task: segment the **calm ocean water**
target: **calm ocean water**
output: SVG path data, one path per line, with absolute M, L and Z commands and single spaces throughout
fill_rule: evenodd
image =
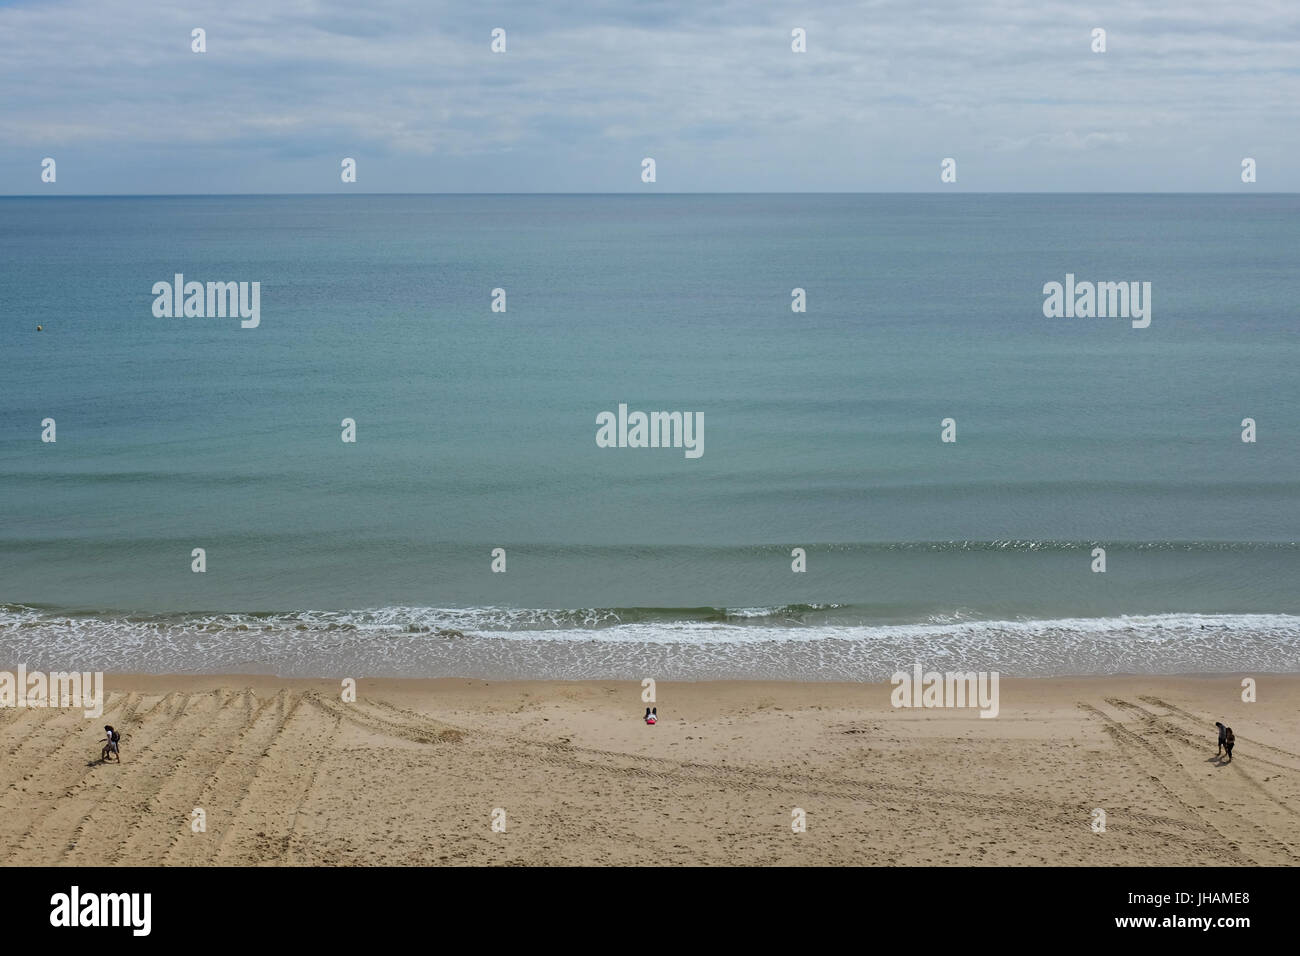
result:
M 0 199 L 0 664 L 125 670 L 574 677 L 763 677 L 877 679 L 917 659 L 1026 674 L 1300 670 L 1300 275 L 1300 196 L 767 195 L 761 196 L 425 196 Z M 703 412 L 705 451 L 597 448 L 595 415 L 623 402 L 633 409 Z M 197 281 L 260 281 L 261 326 L 242 330 L 237 318 L 154 318 L 152 286 L 178 273 Z M 1042 286 L 1066 277 L 1152 283 L 1151 327 L 1116 318 L 1045 319 Z M 1092 547 L 1106 548 L 1107 573 L 1090 572 Z M 507 574 L 491 573 L 491 550 L 506 548 Z M 956 419 L 957 443 L 940 442 L 940 420 Z M 807 549 L 807 573 L 791 573 L 793 547 Z M 791 313 L 792 288 L 807 290 L 807 313 Z M 340 421 L 356 419 L 357 443 L 340 441 Z M 1258 442 L 1240 441 L 1244 417 L 1258 422 Z M 41 442 L 42 419 L 57 420 L 57 443 Z M 207 573 L 191 573 L 194 547 L 206 549 Z M 489 310 L 496 287 L 507 290 L 507 313 Z

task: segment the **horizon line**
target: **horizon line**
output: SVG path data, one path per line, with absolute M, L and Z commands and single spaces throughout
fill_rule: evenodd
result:
M 149 198 L 200 198 L 241 197 L 444 196 L 485 197 L 490 196 L 598 196 L 621 197 L 687 196 L 923 196 L 952 194 L 970 196 L 1081 196 L 1152 195 L 1185 196 L 1300 195 L 1300 190 L 1262 191 L 1240 189 L 1231 191 L 1121 190 L 1079 191 L 1035 190 L 912 190 L 890 191 L 869 190 L 855 191 L 826 190 L 782 191 L 659 191 L 586 192 L 541 191 L 529 192 L 477 192 L 465 191 L 443 192 L 391 192 L 338 190 L 327 192 L 262 192 L 166 193 L 0 193 L 0 199 Z

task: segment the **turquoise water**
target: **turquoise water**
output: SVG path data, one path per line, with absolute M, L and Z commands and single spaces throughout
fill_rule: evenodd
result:
M 918 647 L 992 660 L 1011 674 L 1300 668 L 1300 391 L 1295 250 L 1300 247 L 1300 196 L 769 195 L 757 196 L 430 196 L 0 199 L 0 658 L 105 657 L 119 669 L 256 669 L 593 676 L 638 673 L 649 663 L 681 676 L 873 677 Z M 189 280 L 261 282 L 261 325 L 243 330 L 237 318 L 154 318 L 152 286 L 180 272 Z M 705 454 L 596 446 L 596 415 L 618 407 L 703 413 Z M 1042 285 L 1065 278 L 1152 283 L 1152 322 L 1044 318 Z M 1092 547 L 1107 549 L 1107 573 L 1090 572 Z M 808 312 L 791 313 L 792 288 L 807 289 Z M 506 548 L 507 574 L 491 573 L 492 548 Z M 957 443 L 940 442 L 940 420 L 956 419 Z M 1258 442 L 1240 441 L 1242 418 L 1258 421 Z M 807 549 L 807 573 L 791 573 L 793 547 Z M 357 420 L 357 443 L 339 440 L 345 417 Z M 57 420 L 57 443 L 40 441 L 44 418 Z M 495 287 L 507 290 L 507 313 L 489 309 Z M 207 572 L 191 573 L 194 547 L 206 549 Z

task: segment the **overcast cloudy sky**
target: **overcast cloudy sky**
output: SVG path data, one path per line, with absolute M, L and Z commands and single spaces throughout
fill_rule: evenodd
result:
M 408 0 L 220 0 L 165 4 L 135 0 L 0 0 L 0 193 L 51 194 L 379 191 L 383 192 L 904 191 L 952 189 L 975 191 L 1297 191 L 1300 181 L 1300 3 L 1295 0 L 1169 0 L 1093 4 L 1047 0 L 897 0 L 791 3 L 766 0 L 627 0 L 425 3 Z M 956 187 L 939 183 L 940 160 L 951 155 L 959 163 Z M 344 156 L 358 160 L 358 184 L 343 186 L 338 165 Z M 46 155 L 57 159 L 57 184 L 41 184 L 40 163 Z M 1258 184 L 1240 183 L 1241 159 L 1257 159 Z M 640 183 L 641 158 L 656 158 L 658 183 Z M 790 52 L 794 27 L 807 29 L 808 53 Z M 491 53 L 491 30 L 507 30 L 508 53 Z M 207 53 L 189 51 L 194 27 L 207 30 Z M 1107 53 L 1091 52 L 1093 27 L 1107 30 Z

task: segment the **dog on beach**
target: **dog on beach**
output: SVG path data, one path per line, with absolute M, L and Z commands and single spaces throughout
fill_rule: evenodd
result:
M 655 725 L 657 722 L 657 707 L 653 708 L 647 708 L 644 720 L 647 725 Z

